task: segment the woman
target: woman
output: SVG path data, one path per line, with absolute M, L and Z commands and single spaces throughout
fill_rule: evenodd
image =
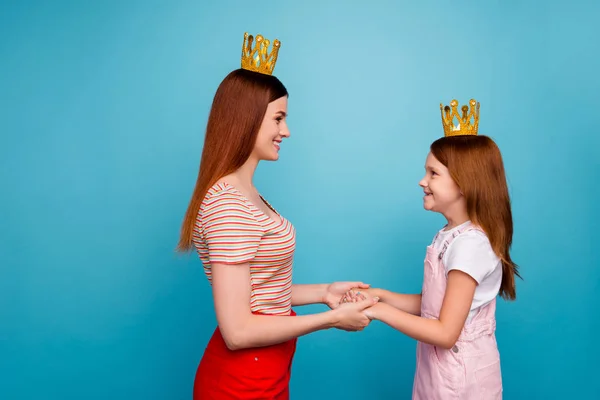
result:
M 288 93 L 283 84 L 272 74 L 280 45 L 279 41 L 275 40 L 272 52 L 268 54 L 269 41 L 259 35 L 256 39 L 256 47 L 252 48 L 253 37 L 245 34 L 242 55 L 242 68 L 231 72 L 218 87 L 210 112 L 198 179 L 183 224 L 179 246 L 180 250 L 196 249 L 202 261 L 207 278 L 211 284 L 218 325 L 206 349 L 198 369 L 194 386 L 194 399 L 288 399 L 291 364 L 297 337 L 322 329 L 337 328 L 352 331 L 362 330 L 371 321 L 362 311 L 375 303 L 377 298 L 339 306 L 341 296 L 353 287 L 369 287 L 361 282 L 341 282 L 328 285 L 292 285 L 292 269 L 295 240 L 295 228 L 267 202 L 253 185 L 253 175 L 260 160 L 276 161 L 281 142 L 290 135 L 286 121 Z M 296 317 L 292 307 L 313 303 L 325 303 L 332 309 L 322 313 Z

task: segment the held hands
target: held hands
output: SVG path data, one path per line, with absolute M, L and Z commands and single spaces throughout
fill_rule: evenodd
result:
M 327 304 L 330 309 L 335 309 L 340 305 L 340 301 L 347 292 L 354 290 L 368 289 L 371 286 L 362 282 L 336 282 L 330 284 L 325 287 L 325 292 L 323 295 L 323 303 Z
M 340 304 L 350 303 L 354 303 L 360 301 L 373 298 L 373 297 L 369 292 L 368 288 L 362 289 L 358 287 L 354 287 L 343 294 L 340 300 Z
M 370 324 L 371 319 L 368 315 L 368 309 L 376 304 L 380 300 L 376 297 L 371 297 L 371 298 L 360 300 L 353 302 L 347 302 L 338 306 L 333 312 L 336 313 L 336 322 L 333 326 L 339 329 L 349 331 L 360 331 Z
M 351 292 L 355 293 L 368 290 L 371 285 L 361 282 L 336 282 L 326 286 L 323 296 L 323 303 L 327 304 L 333 311 L 335 316 L 334 328 L 349 331 L 360 331 L 370 324 L 371 319 L 368 312 L 369 308 L 376 304 L 379 300 L 379 298 L 372 296 L 367 297 L 359 293 L 351 297 L 353 301 L 346 301 L 342 305 L 342 300 Z
M 353 304 L 376 300 L 373 302 L 373 306 L 367 308 L 362 312 L 371 320 L 375 319 L 375 310 L 381 306 L 377 305 L 380 299 L 372 294 L 370 289 L 353 288 L 344 294 L 340 300 L 340 305 Z

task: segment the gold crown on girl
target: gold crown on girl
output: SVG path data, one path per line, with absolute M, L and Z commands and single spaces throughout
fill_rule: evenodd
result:
M 468 105 L 463 105 L 461 109 L 462 115 L 458 113 L 458 101 L 454 99 L 451 101 L 450 106 L 440 104 L 440 106 L 442 121 L 445 136 L 477 135 L 478 131 L 479 115 L 479 111 L 480 103 L 473 99 L 470 100 L 470 110 Z M 454 120 L 455 116 L 458 121 L 457 125 L 454 124 Z
M 254 37 L 246 32 L 244 35 L 241 60 L 241 68 L 263 74 L 272 75 L 277 59 L 278 54 L 281 44 L 279 40 L 275 39 L 273 43 L 273 47 L 270 53 L 267 51 L 271 42 L 260 34 L 256 36 L 256 43 L 253 49 L 252 46 Z

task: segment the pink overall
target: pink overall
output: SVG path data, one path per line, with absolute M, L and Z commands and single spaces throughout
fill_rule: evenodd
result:
M 413 391 L 413 399 L 424 400 L 448 400 L 452 399 L 469 400 L 491 400 L 502 399 L 502 383 L 499 354 L 495 336 L 495 317 L 496 299 L 480 308 L 477 314 L 465 324 L 455 346 L 450 350 L 421 342 L 417 343 L 417 363 Z M 437 251 L 432 245 L 428 246 L 424 269 L 424 278 L 422 290 L 421 317 L 438 319 L 445 294 L 447 279 L 443 262 L 443 256 L 448 246 L 460 233 L 477 228 L 469 224 L 467 227 L 454 233 L 444 244 L 441 251 Z

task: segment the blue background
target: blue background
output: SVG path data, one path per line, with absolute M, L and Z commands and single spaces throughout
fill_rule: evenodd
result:
M 419 181 L 430 142 L 442 135 L 438 103 L 475 98 L 481 102 L 480 132 L 494 137 L 503 151 L 513 203 L 515 227 L 513 256 L 526 280 L 518 282 L 518 301 L 499 303 L 497 318 L 506 399 L 542 399 L 591 398 L 600 391 L 597 343 L 600 265 L 592 244 L 598 223 L 599 111 L 598 2 L 548 1 L 435 2 L 359 1 L 243 2 L 223 1 L 2 1 L 0 14 L 0 399 L 190 399 L 195 370 L 215 324 L 209 287 L 196 254 L 175 254 L 180 224 L 196 178 L 207 116 L 216 87 L 228 72 L 238 67 L 243 31 L 283 41 L 275 73 L 288 86 L 291 138 L 283 143 L 280 162 L 260 165 L 255 182 L 266 198 L 297 226 L 296 284 L 358 279 L 396 291 L 417 292 L 420 288 L 425 247 L 443 223 L 441 216 L 423 211 Z M 321 331 L 299 340 L 291 387 L 294 399 L 410 398 L 415 361 L 415 342 L 383 324 L 374 323 L 364 332 Z M 297 309 L 302 313 L 324 311 L 324 305 Z

